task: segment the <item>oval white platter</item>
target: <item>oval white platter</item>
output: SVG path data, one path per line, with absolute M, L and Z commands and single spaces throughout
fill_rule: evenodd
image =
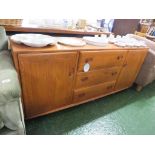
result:
M 77 47 L 86 45 L 85 41 L 81 40 L 80 38 L 66 37 L 60 37 L 57 39 L 58 43 L 69 46 L 77 46 Z
M 108 39 L 107 38 L 99 37 L 83 37 L 83 40 L 88 44 L 98 46 L 106 46 L 108 43 Z
M 88 72 L 90 68 L 90 64 L 88 63 L 86 63 L 83 68 L 84 72 Z
M 12 40 L 17 43 L 20 44 L 22 43 L 28 46 L 33 47 L 44 47 L 48 45 L 55 45 L 56 43 L 56 41 L 54 37 L 48 35 L 38 34 L 28 33 L 30 34 L 16 34 L 11 36 L 11 40 Z

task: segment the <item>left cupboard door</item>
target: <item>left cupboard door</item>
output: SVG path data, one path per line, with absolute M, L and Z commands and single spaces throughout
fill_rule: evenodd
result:
M 74 81 L 75 77 L 75 73 L 77 58 L 77 53 L 75 52 L 68 52 L 60 53 L 62 52 L 58 53 L 52 53 L 30 54 L 21 54 L 18 56 L 19 60 L 20 75 L 21 81 L 23 99 L 24 105 L 25 117 L 27 118 L 31 118 L 46 114 L 58 109 L 62 108 L 70 104 L 72 104 L 73 90 Z

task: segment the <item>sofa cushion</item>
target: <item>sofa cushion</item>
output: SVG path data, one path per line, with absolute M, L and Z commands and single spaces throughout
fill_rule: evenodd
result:
M 4 72 L 0 72 L 0 105 L 5 103 L 12 99 L 20 97 L 20 88 L 18 79 L 17 74 L 15 71 L 11 70 L 5 70 Z
M 15 69 L 14 68 L 11 58 L 11 57 L 8 51 L 4 51 L 0 53 L 0 105 L 5 103 L 15 98 L 20 97 L 21 89 L 20 91 L 20 86 L 17 73 Z
M 8 48 L 8 38 L 5 31 L 4 27 L 0 26 L 0 53 L 2 49 L 3 50 L 7 50 Z

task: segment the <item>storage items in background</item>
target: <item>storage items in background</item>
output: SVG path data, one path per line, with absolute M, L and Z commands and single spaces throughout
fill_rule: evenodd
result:
M 0 25 L 8 25 L 21 26 L 22 24 L 22 19 L 0 19 Z

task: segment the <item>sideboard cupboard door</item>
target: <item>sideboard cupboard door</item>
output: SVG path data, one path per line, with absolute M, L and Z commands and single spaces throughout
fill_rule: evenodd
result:
M 77 57 L 77 53 L 75 52 L 67 52 L 63 53 L 59 53 L 29 54 L 20 54 L 19 57 L 19 62 L 21 82 L 23 95 L 24 105 L 24 109 L 26 118 L 30 118 L 41 115 L 45 114 L 55 109 L 57 109 L 70 104 L 72 103 L 73 89 L 75 71 L 76 67 Z
M 134 82 L 140 69 L 142 64 L 143 64 L 145 56 L 146 56 L 147 52 L 147 50 L 129 50 L 125 61 L 124 62 L 122 69 L 119 76 L 118 77 L 117 84 L 116 82 L 115 90 L 120 90 L 130 87 Z

